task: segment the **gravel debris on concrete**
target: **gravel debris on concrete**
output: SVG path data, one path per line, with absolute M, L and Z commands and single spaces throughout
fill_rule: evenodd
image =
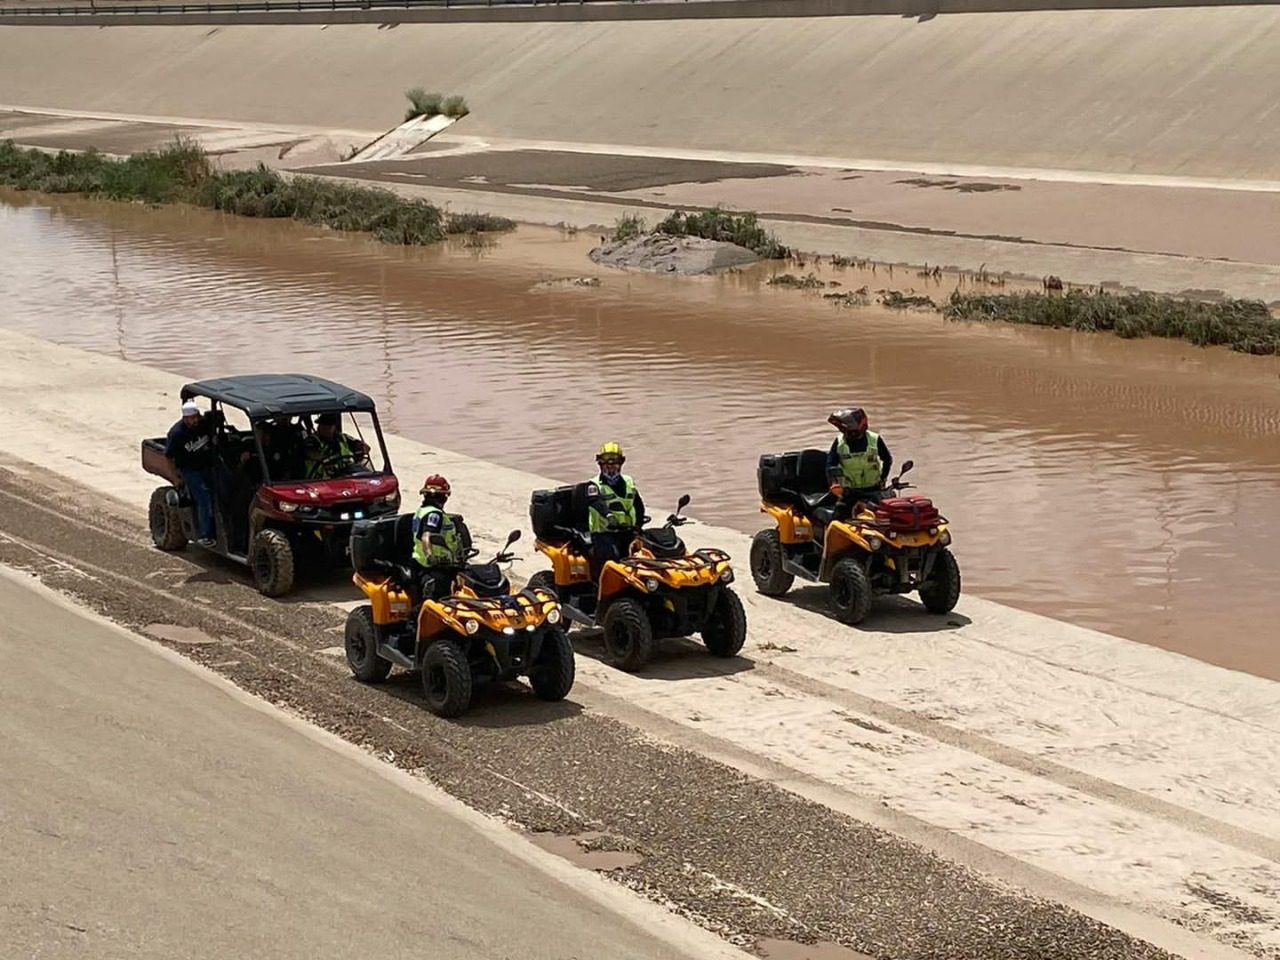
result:
M 38 574 L 47 583 L 134 630 L 181 636 L 156 625 L 199 631 L 216 641 L 197 644 L 157 640 L 261 696 L 438 785 L 475 808 L 529 831 L 601 835 L 597 843 L 637 852 L 644 860 L 609 876 L 739 944 L 767 939 L 837 943 L 885 960 L 1153 960 L 1171 955 L 1067 908 L 1014 891 L 887 833 L 685 750 L 660 743 L 617 721 L 585 711 L 571 699 L 558 705 L 539 702 L 523 687 L 492 688 L 480 694 L 473 714 L 453 723 L 436 718 L 421 705 L 417 677 L 401 673 L 377 688 L 356 683 L 332 648 L 341 644 L 343 614 L 324 601 L 352 596 L 341 574 L 322 582 L 309 593 L 275 602 L 259 596 L 243 570 L 194 551 L 170 556 L 151 547 L 144 517 L 115 512 L 94 495 L 26 464 L 19 473 L 0 468 L 0 562 Z

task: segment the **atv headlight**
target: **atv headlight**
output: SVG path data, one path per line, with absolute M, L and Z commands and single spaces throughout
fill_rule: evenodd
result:
M 283 500 L 277 501 L 277 506 L 280 511 L 288 513 L 292 513 L 298 509 L 298 505 L 295 503 Z
M 726 569 L 722 571 L 719 578 L 722 583 L 732 583 L 734 579 L 734 574 L 732 568 L 726 566 Z
M 562 617 L 560 609 L 557 607 L 548 612 L 546 616 L 546 621 L 551 624 L 554 625 L 559 623 Z
M 478 621 L 473 619 L 465 620 L 465 630 L 468 635 L 475 635 L 480 630 L 480 625 Z
M 649 578 L 644 583 L 645 589 L 649 592 L 655 592 L 659 590 L 661 585 L 660 581 L 655 578 Z
M 502 633 L 507 636 L 513 636 L 515 632 L 514 628 L 510 626 L 502 628 Z
M 882 546 L 882 542 L 878 537 L 869 535 L 866 539 L 869 549 L 874 552 L 879 550 Z
M 948 546 L 951 542 L 951 537 L 949 531 L 943 530 L 939 538 L 939 543 L 943 546 Z

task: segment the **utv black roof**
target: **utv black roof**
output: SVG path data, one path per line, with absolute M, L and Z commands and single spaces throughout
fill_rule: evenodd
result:
M 271 416 L 334 412 L 370 412 L 375 410 L 374 401 L 366 395 L 336 382 L 308 375 L 292 374 L 260 374 L 205 380 L 185 385 L 181 391 L 181 398 L 204 397 L 242 410 L 253 418 Z

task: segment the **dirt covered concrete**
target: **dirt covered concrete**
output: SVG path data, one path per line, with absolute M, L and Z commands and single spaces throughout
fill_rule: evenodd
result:
M 878 830 L 680 749 L 661 744 L 570 700 L 558 705 L 542 704 L 524 689 L 489 690 L 477 715 L 455 723 L 434 718 L 421 705 L 415 678 L 402 674 L 380 689 L 357 684 L 332 648 L 341 643 L 342 612 L 312 603 L 267 601 L 223 564 L 158 553 L 146 540 L 142 521 L 96 507 L 90 493 L 14 464 L 0 471 L 0 563 L 38 574 L 42 580 L 125 626 L 142 631 L 159 623 L 199 631 L 213 642 L 159 641 L 219 673 L 244 689 L 369 749 L 387 761 L 432 781 L 473 806 L 531 831 L 575 834 L 593 830 L 643 859 L 613 874 L 619 881 L 742 944 L 764 938 L 839 942 L 879 958 L 946 960 L 1155 960 L 1169 955 L 1062 907 L 1016 893 Z

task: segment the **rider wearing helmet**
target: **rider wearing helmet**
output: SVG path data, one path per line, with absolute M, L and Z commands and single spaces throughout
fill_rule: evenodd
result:
M 413 561 L 418 574 L 423 599 L 438 599 L 448 594 L 454 572 L 465 564 L 462 536 L 455 521 L 443 508 L 451 493 L 450 483 L 442 475 L 434 474 L 426 478 L 421 488 L 422 502 L 414 515 L 413 530 Z
M 625 459 L 622 448 L 617 442 L 609 441 L 602 445 L 596 457 L 600 473 L 587 481 L 588 520 L 591 537 L 590 565 L 592 578 L 597 580 L 605 562 L 624 556 L 644 515 L 644 504 L 632 478 L 620 472 Z
M 868 429 L 868 419 L 863 409 L 857 407 L 834 411 L 827 420 L 840 431 L 840 436 L 832 443 L 827 460 L 827 475 L 831 492 L 840 498 L 837 515 L 846 515 L 859 500 L 878 500 L 889 475 L 893 460 L 887 445 L 878 434 Z

